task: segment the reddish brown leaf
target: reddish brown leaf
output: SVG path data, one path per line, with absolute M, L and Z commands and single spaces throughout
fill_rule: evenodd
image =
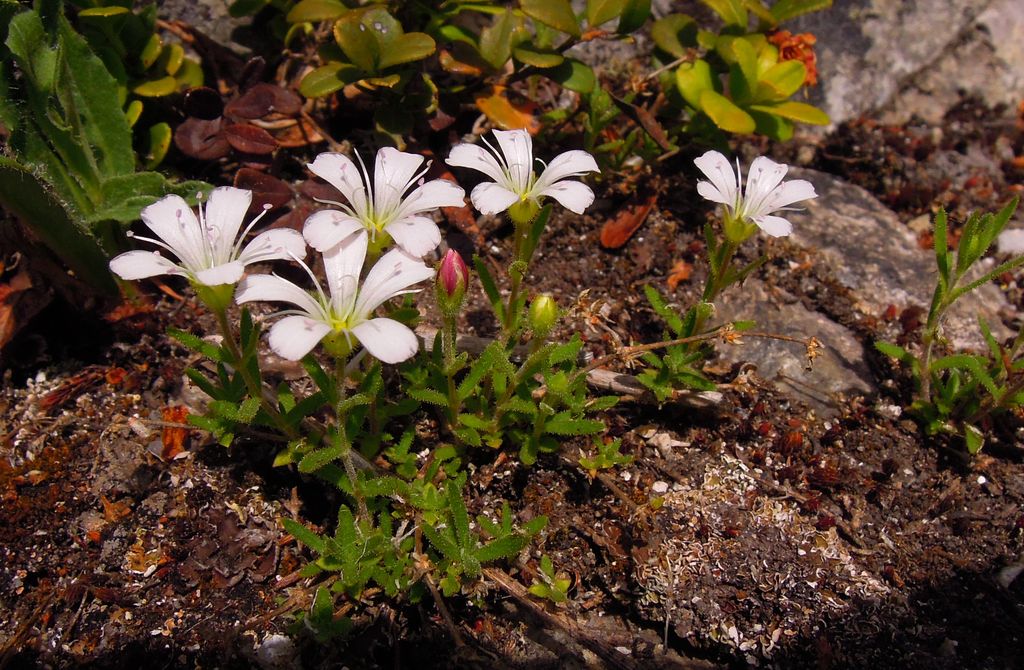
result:
M 227 142 L 238 151 L 251 154 L 269 154 L 277 149 L 277 142 L 266 130 L 247 124 L 240 123 L 227 125 L 223 131 Z
M 663 150 L 670 151 L 676 149 L 669 140 L 667 134 L 661 124 L 656 120 L 655 116 L 646 109 L 613 96 L 613 99 L 617 106 L 629 117 L 643 128 L 648 134 Z
M 666 280 L 668 287 L 671 291 L 675 291 L 679 283 L 684 282 L 689 280 L 692 274 L 693 266 L 684 260 L 677 260 L 674 264 Z
M 174 134 L 174 141 L 179 150 L 188 156 L 202 160 L 213 160 L 224 157 L 230 153 L 231 147 L 222 132 L 223 119 L 205 120 L 190 117 L 177 127 Z
M 273 209 L 280 208 L 291 202 L 294 194 L 290 186 L 285 182 L 275 177 L 250 168 L 240 168 L 236 174 L 234 181 L 234 186 L 253 191 L 253 197 L 249 212 L 257 212 L 262 210 L 267 203 Z
M 227 105 L 225 109 L 225 115 L 233 118 L 258 119 L 275 112 L 288 116 L 295 116 L 301 111 L 302 99 L 295 93 L 276 85 L 267 83 L 258 83 Z
M 24 324 L 17 317 L 17 305 L 27 291 L 33 286 L 30 276 L 26 270 L 21 269 L 6 283 L 0 283 L 0 349 L 4 346 Z
M 536 104 L 531 102 L 514 103 L 509 100 L 505 94 L 506 86 L 493 86 L 475 98 L 476 105 L 494 124 L 505 130 L 520 129 L 526 129 L 531 135 L 535 135 L 541 129 L 541 123 L 533 114 L 536 108 Z
M 616 249 L 622 247 L 642 224 L 656 203 L 658 195 L 652 194 L 643 203 L 636 203 L 622 209 L 615 218 L 605 223 L 602 229 L 600 240 L 602 246 L 608 249 Z
M 185 449 L 189 433 L 188 429 L 175 426 L 165 426 L 162 430 L 161 438 L 162 444 L 161 459 L 166 460 L 171 460 Z M 163 421 L 170 424 L 184 424 L 187 420 L 189 413 L 186 407 L 180 406 L 168 406 L 163 409 L 162 414 Z
M 183 104 L 185 112 L 189 116 L 204 120 L 215 120 L 222 116 L 224 109 L 224 104 L 221 95 L 211 88 L 204 86 L 190 89 L 185 95 Z
M 309 120 L 303 118 L 298 120 L 295 124 L 276 132 L 274 136 L 278 144 L 283 147 L 290 148 L 294 148 L 301 147 L 325 141 L 324 137 L 316 126 Z
M 127 516 L 131 513 L 131 509 L 129 505 L 124 502 L 112 502 L 105 496 L 101 496 L 101 501 L 104 512 L 104 519 L 108 522 L 115 522 Z

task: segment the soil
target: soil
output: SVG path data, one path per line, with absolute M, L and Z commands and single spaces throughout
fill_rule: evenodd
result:
M 1024 655 L 1024 579 L 1012 580 L 1024 560 L 1024 466 L 1016 424 L 992 427 L 1003 448 L 969 459 L 955 442 L 925 438 L 901 412 L 907 382 L 880 357 L 870 360 L 882 392 L 875 398 L 836 398 L 839 418 L 824 421 L 742 367 L 711 366 L 725 399 L 712 411 L 624 402 L 603 417 L 634 462 L 595 479 L 553 454 L 529 468 L 493 451 L 474 453 L 468 492 L 471 515 L 509 503 L 521 521 L 547 514 L 548 528 L 520 559 L 500 566 L 523 586 L 533 583 L 542 553 L 573 579 L 568 605 L 541 605 L 543 616 L 488 578 L 447 602 L 461 646 L 430 600 L 414 605 L 369 592 L 350 612 L 356 627 L 346 639 L 322 644 L 292 625 L 295 612 L 309 607 L 315 587 L 296 572 L 311 557 L 278 524 L 282 516 L 329 529 L 339 496 L 315 481 L 271 464 L 277 445 L 266 437 L 246 436 L 226 450 L 197 430 L 187 434 L 185 451 L 166 459 L 167 408 L 201 403 L 183 380 L 184 367 L 198 363 L 164 334 L 168 326 L 204 333 L 210 320 L 194 302 L 148 287 L 143 302 L 85 326 L 77 339 L 69 337 L 65 305 L 55 303 L 8 350 L 24 352 L 6 372 L 0 399 L 0 668 L 66 667 L 338 667 L 659 668 L 745 667 L 1016 668 Z M 609 180 L 587 216 L 557 216 L 542 243 L 529 285 L 577 308 L 562 334 L 581 332 L 594 356 L 607 353 L 616 342 L 651 342 L 663 329 L 643 300 L 642 285 L 652 283 L 682 307 L 694 301 L 704 276 L 700 229 L 710 211 L 695 194 L 691 150 L 636 176 L 636 189 L 619 189 Z M 908 221 L 942 203 L 955 214 L 1005 201 L 1021 181 L 1022 134 L 1011 115 L 964 103 L 940 126 L 883 127 L 868 118 L 846 125 L 818 141 L 739 147 L 827 170 L 870 189 Z M 784 245 L 758 241 L 774 258 L 759 271 L 763 280 L 783 285 L 805 303 L 852 328 L 863 341 L 906 336 L 916 324 L 898 320 L 864 323 L 823 267 L 793 278 Z M 637 190 L 658 194 L 657 208 L 628 243 L 616 252 L 600 248 L 600 225 L 635 200 Z M 482 233 L 449 225 L 448 244 L 481 254 L 500 269 L 510 256 L 509 230 L 484 220 Z M 976 186 L 965 191 L 945 171 L 943 153 L 977 151 Z M 477 289 L 462 327 L 487 336 L 496 329 Z M 665 279 L 679 260 L 694 268 L 671 292 Z M 598 640 L 620 656 L 598 657 L 586 640 Z M 1001 283 L 1020 307 L 1019 276 Z M 586 440 L 572 440 L 564 454 L 592 449 Z

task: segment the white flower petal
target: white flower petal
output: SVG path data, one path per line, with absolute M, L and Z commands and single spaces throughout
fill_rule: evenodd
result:
M 477 145 L 466 143 L 461 143 L 452 149 L 445 163 L 451 166 L 473 169 L 483 173 L 498 183 L 505 183 L 507 179 L 502 166 L 491 152 Z
M 423 163 L 424 157 L 418 154 L 406 153 L 391 147 L 384 147 L 377 151 L 375 162 L 375 169 L 373 186 L 374 194 L 374 204 L 377 212 L 388 212 L 397 206 L 406 190 Z
M 214 251 L 214 260 L 221 263 L 231 260 L 231 255 L 242 224 L 252 200 L 252 191 L 231 187 L 217 187 L 211 192 L 205 207 L 205 222 L 210 235 L 210 242 Z
M 411 216 L 389 223 L 384 229 L 405 252 L 414 257 L 421 258 L 437 247 L 441 241 L 441 233 L 436 223 L 427 217 L 419 216 Z
M 262 232 L 249 242 L 239 255 L 238 260 L 245 265 L 273 260 L 288 260 L 294 257 L 302 260 L 306 254 L 306 243 L 302 235 L 296 231 L 289 228 L 280 228 Z
M 737 201 L 739 194 L 737 179 L 732 167 L 724 155 L 717 151 L 712 150 L 695 159 L 694 163 L 709 180 L 711 184 L 719 193 L 721 197 L 717 199 L 713 198 L 708 198 L 715 202 L 724 203 L 730 206 Z
M 277 354 L 283 358 L 294 361 L 301 359 L 313 349 L 331 330 L 330 326 L 320 321 L 301 315 L 292 315 L 281 319 L 271 327 L 268 340 L 271 349 Z
M 550 162 L 538 178 L 534 187 L 537 191 L 542 191 L 559 180 L 592 172 L 601 172 L 592 155 L 585 151 L 579 150 L 571 150 L 558 155 Z
M 335 246 L 354 233 L 365 228 L 361 221 L 343 212 L 336 210 L 321 210 L 308 217 L 303 227 L 303 235 L 307 243 L 318 251 L 323 252 Z
M 179 195 L 169 195 L 143 209 L 140 214 L 142 220 L 178 257 L 186 266 L 199 267 L 205 264 L 201 251 L 204 243 L 202 239 L 199 222 L 191 208 Z
M 307 164 L 307 168 L 313 173 L 326 181 L 340 191 L 353 207 L 357 209 L 361 206 L 365 209 L 366 193 L 362 175 L 353 161 L 343 154 L 326 152 L 318 155 L 312 164 Z
M 522 193 L 526 191 L 529 186 L 533 170 L 532 138 L 527 131 L 520 129 L 508 131 L 494 130 L 493 133 L 504 156 L 507 166 L 507 173 L 511 182 L 517 192 Z
M 375 318 L 361 323 L 352 328 L 351 332 L 356 336 L 370 354 L 384 363 L 393 364 L 408 360 L 419 350 L 419 341 L 413 331 L 406 326 L 394 320 L 386 318 Z
M 277 302 L 286 302 L 294 305 L 315 319 L 323 316 L 323 308 L 317 300 L 305 290 L 290 281 L 275 275 L 262 274 L 247 276 L 240 282 L 235 294 L 235 301 L 239 304 L 256 301 Z
M 424 184 L 413 191 L 404 199 L 396 218 L 401 218 L 434 210 L 441 207 L 464 207 L 465 191 L 455 183 L 446 179 L 436 179 Z
M 576 181 L 561 181 L 548 187 L 538 195 L 548 196 L 554 198 L 564 207 L 577 214 L 582 214 L 593 203 L 595 196 L 592 190 L 583 183 Z
M 697 187 L 698 193 L 707 200 L 717 203 L 726 205 L 730 207 L 736 205 L 735 200 L 731 200 L 721 193 L 712 183 L 703 180 L 698 182 Z
M 230 284 L 235 284 L 241 279 L 244 272 L 244 264 L 240 261 L 236 260 L 200 270 L 196 274 L 196 281 L 201 284 L 209 286 L 214 286 Z
M 471 200 L 475 208 L 483 214 L 488 215 L 497 214 L 507 209 L 513 204 L 519 200 L 519 196 L 513 192 L 496 183 L 490 182 L 485 182 L 476 186 L 471 193 Z
M 365 317 L 390 298 L 409 292 L 408 287 L 434 276 L 434 270 L 426 265 L 420 260 L 411 256 L 400 249 L 391 249 L 371 269 L 364 280 L 355 307 L 355 314 Z
M 781 217 L 768 215 L 762 215 L 751 217 L 751 220 L 767 234 L 774 237 L 784 237 L 790 235 L 792 231 L 792 224 L 786 219 Z
M 123 253 L 111 260 L 109 264 L 111 271 L 125 280 L 136 280 L 165 274 L 172 275 L 183 275 L 187 274 L 182 268 L 158 253 L 151 251 L 137 250 Z
M 788 165 L 776 162 L 764 156 L 758 156 L 751 164 L 748 170 L 745 189 L 745 197 L 749 199 L 771 192 L 781 183 L 788 170 Z
M 323 253 L 323 261 L 333 308 L 338 315 L 347 315 L 356 301 L 360 276 L 368 249 L 368 235 L 364 232 L 350 236 L 337 245 Z
M 765 212 L 773 212 L 798 202 L 805 200 L 813 199 L 817 197 L 814 187 L 811 183 L 805 180 L 792 180 L 784 183 L 773 191 L 765 203 L 764 208 Z

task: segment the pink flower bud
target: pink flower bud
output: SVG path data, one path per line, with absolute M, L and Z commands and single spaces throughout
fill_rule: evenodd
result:
M 453 249 L 449 249 L 441 261 L 437 271 L 436 280 L 436 293 L 441 310 L 450 315 L 457 313 L 464 298 L 469 276 L 469 271 L 460 254 Z

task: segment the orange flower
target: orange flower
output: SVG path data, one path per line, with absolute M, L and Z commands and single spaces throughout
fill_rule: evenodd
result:
M 806 73 L 804 84 L 810 86 L 816 85 L 817 81 L 816 55 L 813 50 L 813 46 L 816 42 L 816 37 L 810 33 L 805 33 L 794 35 L 788 30 L 780 30 L 772 33 L 768 37 L 768 41 L 779 49 L 779 61 L 799 60 L 803 62 L 806 68 Z

